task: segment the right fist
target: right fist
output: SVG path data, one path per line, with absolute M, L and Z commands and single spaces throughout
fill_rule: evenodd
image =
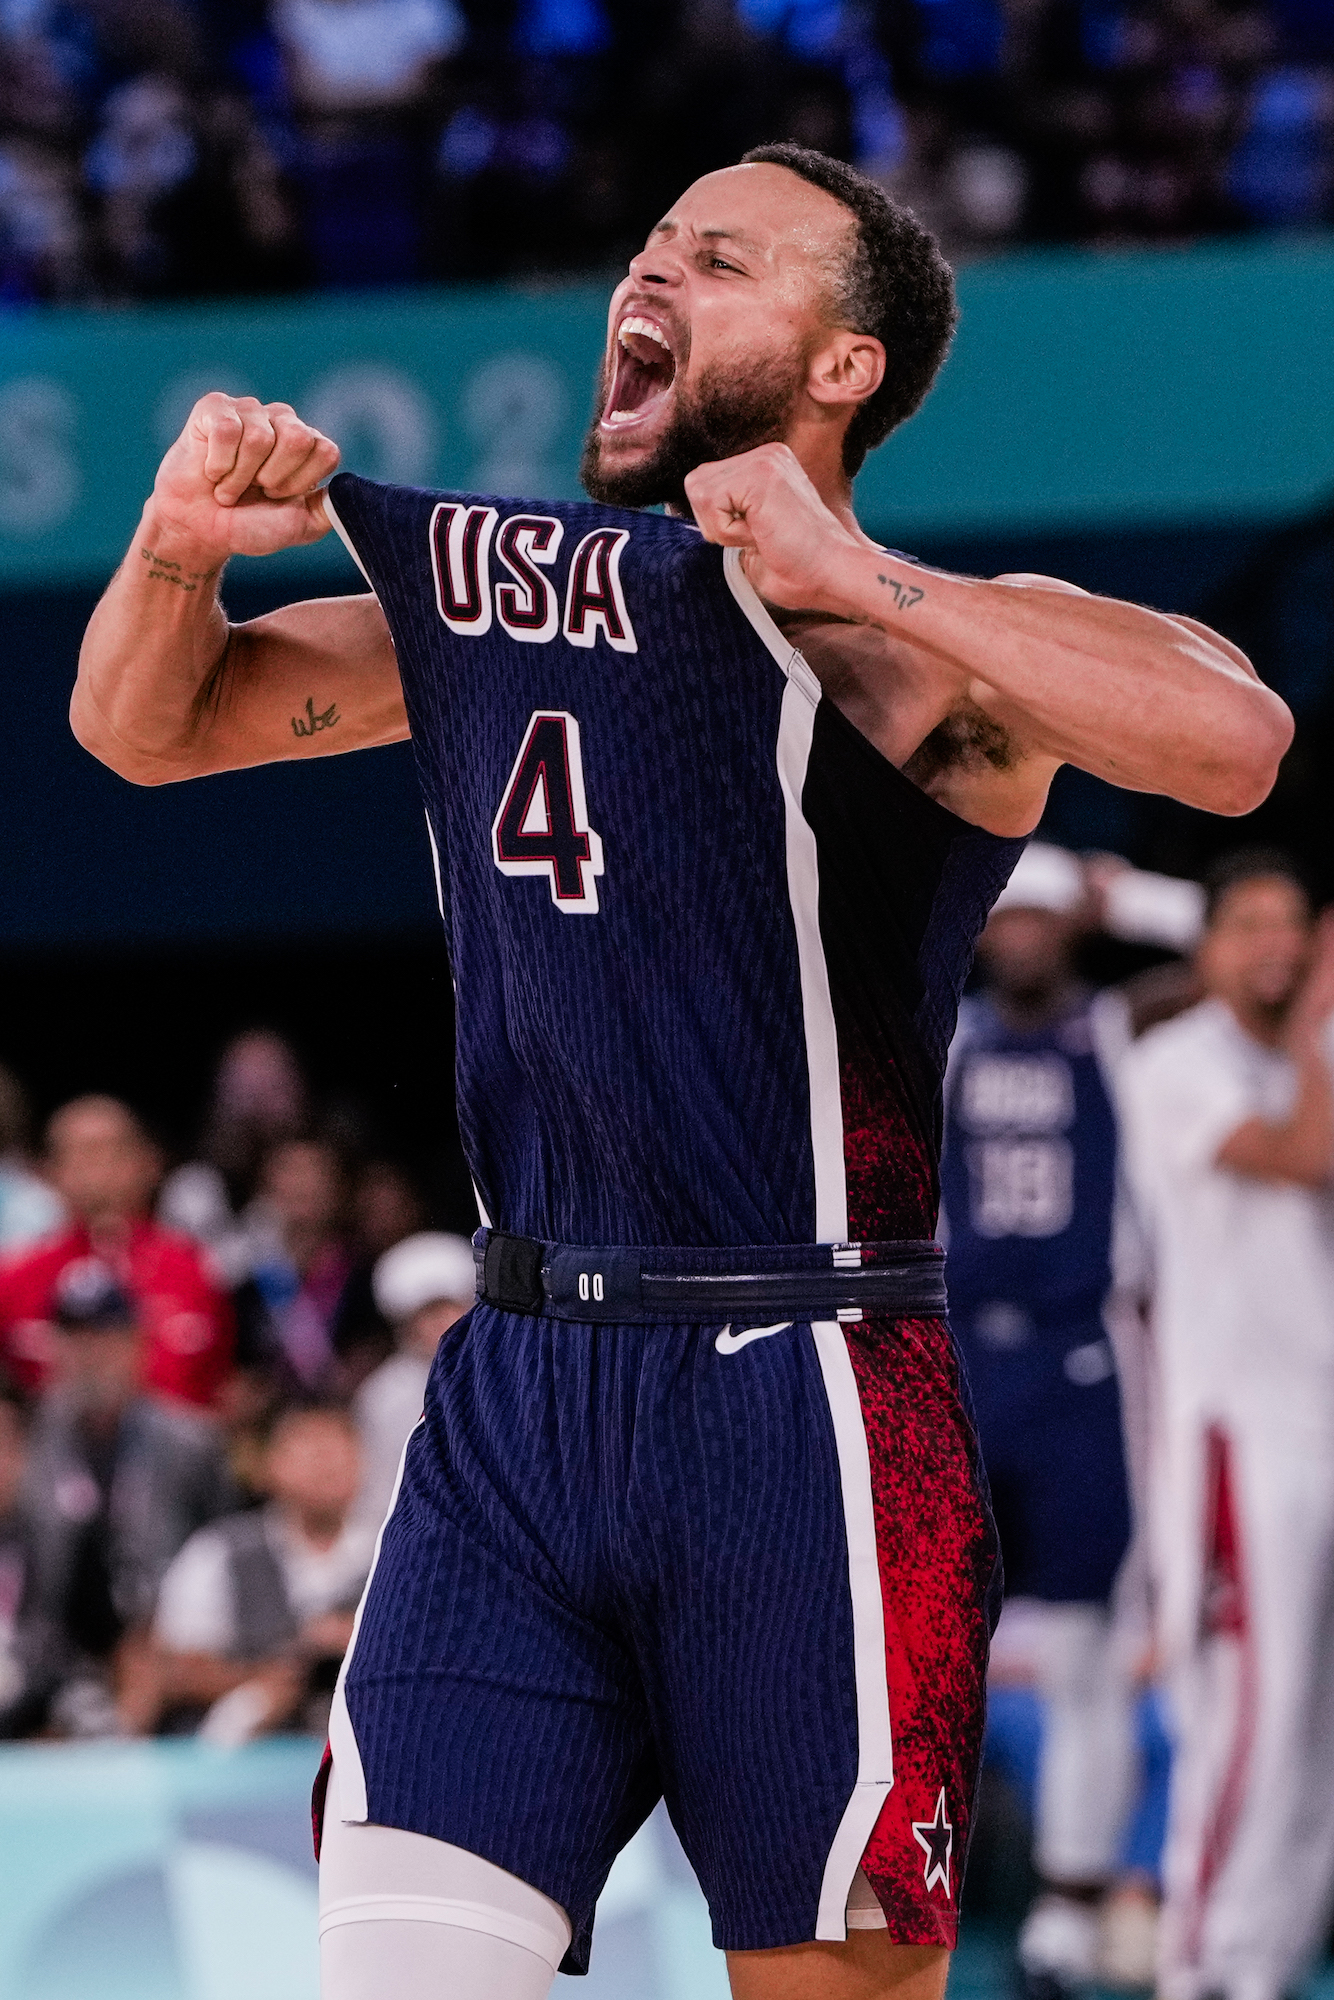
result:
M 213 392 L 196 403 L 181 434 L 162 460 L 154 485 L 154 512 L 159 523 L 218 560 L 232 554 L 262 555 L 320 539 L 330 527 L 317 486 L 338 467 L 338 446 L 298 418 L 290 405 Z

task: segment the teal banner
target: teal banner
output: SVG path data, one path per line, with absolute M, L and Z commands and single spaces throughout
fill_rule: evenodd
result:
M 959 274 L 963 318 L 954 351 L 924 412 L 872 458 L 857 488 L 867 526 L 889 539 L 1056 528 L 1273 520 L 1302 513 L 1334 490 L 1334 237 L 1162 252 L 1026 254 L 972 267 Z M 532 496 L 572 496 L 606 318 L 603 292 L 577 289 L 445 292 L 194 308 L 29 312 L 0 321 L 0 583 L 13 587 L 98 577 L 120 559 L 160 457 L 197 395 L 212 387 L 288 401 L 341 443 L 348 467 L 387 480 Z M 316 562 L 344 560 L 326 545 Z

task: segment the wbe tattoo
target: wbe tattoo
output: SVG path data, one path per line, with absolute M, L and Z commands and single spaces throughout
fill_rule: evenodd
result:
M 297 737 L 312 737 L 318 732 L 334 727 L 340 719 L 335 701 L 318 714 L 314 709 L 313 697 L 308 697 L 304 718 L 296 716 L 290 718 L 293 732 Z
M 882 573 L 877 573 L 879 582 L 893 592 L 899 609 L 906 611 L 923 598 L 925 592 L 922 588 L 904 583 L 897 579 Z
M 179 563 L 162 558 L 142 545 L 139 551 L 142 559 L 150 565 L 149 580 L 168 584 L 188 592 L 195 592 L 200 584 L 210 581 L 219 573 L 217 568 L 201 572 L 186 572 Z

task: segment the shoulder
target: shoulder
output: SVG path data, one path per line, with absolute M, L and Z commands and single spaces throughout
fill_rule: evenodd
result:
M 1140 1126 L 1167 1130 L 1185 1120 L 1228 1107 L 1235 1113 L 1250 1089 L 1251 1072 L 1239 1031 L 1220 1002 L 1206 1001 L 1168 1022 L 1149 1029 L 1126 1053 L 1120 1073 L 1126 1106 Z

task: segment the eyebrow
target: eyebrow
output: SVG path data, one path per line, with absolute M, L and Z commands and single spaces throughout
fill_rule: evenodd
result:
M 731 241 L 744 250 L 760 253 L 763 247 L 756 239 L 739 230 L 722 227 L 710 227 L 696 232 L 701 239 L 707 241 Z M 669 219 L 665 219 L 656 225 L 650 233 L 651 237 L 662 234 L 671 235 L 678 233 L 681 225 Z

